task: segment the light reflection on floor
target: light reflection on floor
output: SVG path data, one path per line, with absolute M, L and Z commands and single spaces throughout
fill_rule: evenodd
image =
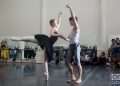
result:
M 9 64 L 0 64 L 0 86 L 110 86 L 111 82 L 110 78 L 111 72 L 112 74 L 111 68 L 102 66 L 93 66 L 89 65 L 85 66 L 84 64 L 83 68 L 84 70 L 82 83 L 80 84 L 71 83 L 71 84 L 66 83 L 66 81 L 68 78 L 68 73 L 67 69 L 64 64 L 61 64 L 57 66 L 53 64 L 51 64 L 49 65 L 50 77 L 49 81 L 45 81 L 43 76 L 44 68 L 43 64 L 26 63 L 23 64 L 19 63 L 11 64 L 13 63 Z

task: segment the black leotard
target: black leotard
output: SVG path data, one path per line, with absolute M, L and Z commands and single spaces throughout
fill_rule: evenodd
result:
M 47 52 L 48 56 L 48 61 L 49 63 L 52 59 L 53 61 L 53 50 L 54 52 L 53 47 L 54 43 L 57 41 L 58 37 L 56 36 L 51 36 L 49 39 L 49 41 L 50 45 L 48 50 L 50 51 Z
M 45 48 L 45 50 L 47 57 L 49 63 L 52 59 L 53 61 L 53 46 L 56 41 L 57 41 L 58 37 L 57 36 L 53 36 L 49 37 L 45 35 L 40 34 L 36 34 L 38 35 L 35 35 L 35 38 L 38 42 L 39 46 L 43 49 Z
M 57 41 L 58 37 L 56 36 L 51 36 L 50 39 L 50 41 L 52 45 Z

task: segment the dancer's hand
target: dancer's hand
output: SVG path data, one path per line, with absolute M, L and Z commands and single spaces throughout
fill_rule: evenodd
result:
M 67 8 L 71 8 L 68 3 L 66 6 Z
M 58 15 L 60 16 L 64 13 L 61 12 L 60 11 Z
M 67 37 L 66 40 L 67 41 L 69 42 L 70 41 Z
M 59 33 L 59 37 L 67 41 L 69 41 L 69 39 L 60 34 Z
M 61 20 L 62 12 L 59 12 L 57 22 L 58 25 L 56 26 L 59 28 L 61 24 Z

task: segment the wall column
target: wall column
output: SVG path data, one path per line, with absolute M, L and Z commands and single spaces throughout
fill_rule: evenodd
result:
M 108 41 L 107 34 L 107 26 L 106 22 L 107 10 L 107 0 L 101 0 L 101 4 L 100 2 L 101 6 L 100 4 L 101 8 L 101 13 L 100 11 L 101 15 L 100 17 L 102 18 L 100 18 L 101 24 L 100 36 L 101 38 L 100 37 L 101 42 L 100 40 L 100 46 L 101 50 L 106 50 L 108 48 L 107 43 L 108 42 L 107 39 Z
M 41 0 L 41 25 L 40 30 L 41 28 L 41 33 L 45 33 L 45 31 L 44 31 L 46 28 L 46 14 L 47 16 L 46 11 L 46 0 Z

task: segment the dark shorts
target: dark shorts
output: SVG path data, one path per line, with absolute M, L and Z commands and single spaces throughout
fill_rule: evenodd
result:
M 79 43 L 78 45 L 76 44 L 70 44 L 69 47 L 67 59 L 68 64 L 69 63 L 74 63 L 80 65 L 81 64 L 80 61 L 80 53 L 81 49 Z

